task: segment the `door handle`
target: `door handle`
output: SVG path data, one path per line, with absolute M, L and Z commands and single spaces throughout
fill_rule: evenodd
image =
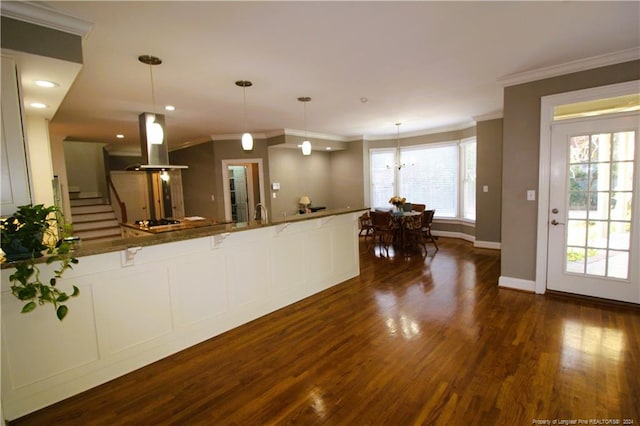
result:
M 550 223 L 555 226 L 560 225 L 564 225 L 566 224 L 562 223 L 559 222 L 555 219 L 553 219 Z

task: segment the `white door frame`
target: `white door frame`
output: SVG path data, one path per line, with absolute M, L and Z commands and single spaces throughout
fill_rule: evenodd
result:
M 260 198 L 262 203 L 266 203 L 264 188 L 263 160 L 260 158 L 255 158 L 251 159 L 232 159 L 222 160 L 223 195 L 224 199 L 225 215 L 225 221 L 231 221 L 231 202 L 229 186 L 229 181 L 228 166 L 233 165 L 238 165 L 240 166 L 252 163 L 258 165 L 259 184 Z M 249 213 L 255 206 L 249 206 Z
M 544 294 L 546 290 L 547 280 L 548 238 L 550 179 L 551 143 L 551 132 L 553 121 L 554 108 L 561 105 L 639 93 L 640 89 L 640 80 L 627 82 L 541 97 L 540 142 L 538 197 L 538 210 L 537 235 L 535 294 Z

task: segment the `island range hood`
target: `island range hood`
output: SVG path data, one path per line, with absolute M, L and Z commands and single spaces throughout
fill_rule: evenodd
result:
M 126 170 L 131 171 L 142 171 L 157 172 L 188 168 L 188 166 L 182 165 L 173 165 L 169 163 L 168 149 L 166 139 L 166 135 L 163 131 L 160 137 L 152 137 L 153 126 L 159 126 L 164 130 L 164 115 L 145 112 L 139 115 L 139 124 L 142 162 L 139 164 L 134 164 L 127 167 Z

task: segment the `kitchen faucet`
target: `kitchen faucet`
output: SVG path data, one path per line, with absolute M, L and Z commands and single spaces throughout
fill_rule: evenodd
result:
M 261 221 L 264 225 L 268 223 L 268 214 L 266 206 L 263 205 L 263 203 L 258 203 L 255 208 L 254 217 L 254 221 L 257 221 L 258 209 L 260 209 L 260 213 Z

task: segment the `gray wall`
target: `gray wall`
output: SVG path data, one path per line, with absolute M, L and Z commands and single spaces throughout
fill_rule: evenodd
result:
M 243 151 L 239 140 L 230 140 L 212 141 L 169 152 L 170 163 L 184 165 L 190 168 L 182 170 L 185 216 L 202 216 L 222 221 L 225 217 L 224 206 L 224 184 L 222 178 L 222 160 L 234 160 L 263 159 L 265 192 L 267 207 L 271 212 L 269 201 L 269 163 L 267 145 L 267 140 L 254 139 L 254 149 L 250 152 Z M 214 200 L 210 199 L 213 194 Z
M 503 119 L 492 119 L 494 120 L 479 121 L 476 126 L 477 138 L 476 223 L 476 241 L 491 242 L 501 242 L 501 207 L 502 185 L 502 141 Z M 483 186 L 488 186 L 488 192 L 483 192 Z
M 2 48 L 10 49 L 48 57 L 60 59 L 80 64 L 83 62 L 82 49 L 82 39 L 80 36 L 25 22 L 2 16 L 0 28 L 1 32 L 0 36 Z
M 504 99 L 502 201 L 502 246 L 501 276 L 535 281 L 537 222 L 537 201 L 526 201 L 526 190 L 531 189 L 538 189 L 539 165 L 540 113 L 541 97 L 561 93 L 640 79 L 640 60 L 624 63 L 537 81 L 508 87 L 504 91 Z
M 186 165 L 190 168 L 182 170 L 183 195 L 184 201 L 185 216 L 201 216 L 220 220 L 224 218 L 224 215 L 218 216 L 215 202 L 211 200 L 211 195 L 216 195 L 216 181 L 221 179 L 216 179 L 214 172 L 214 150 L 213 146 L 214 142 L 209 142 L 170 152 L 169 157 L 172 164 Z
M 363 141 L 359 140 L 346 143 L 347 149 L 342 151 L 334 151 L 330 153 L 331 163 L 330 184 L 331 192 L 328 204 L 333 208 L 361 207 L 365 205 L 364 200 L 364 172 Z
M 309 196 L 313 206 L 324 206 L 328 208 L 334 208 L 331 204 L 331 153 L 314 150 L 310 156 L 303 156 L 299 149 L 285 148 L 275 146 L 269 148 L 271 182 L 280 182 L 280 189 L 277 193 L 277 198 L 271 199 L 272 217 L 277 218 L 282 218 L 284 214 L 291 215 L 296 213 L 299 207 L 299 201 L 301 196 L 305 195 Z
M 107 197 L 108 195 L 104 162 L 103 148 L 106 144 L 91 142 L 80 142 L 64 141 L 64 150 L 67 173 L 67 181 L 69 187 L 78 187 L 81 193 L 98 193 L 103 197 Z

